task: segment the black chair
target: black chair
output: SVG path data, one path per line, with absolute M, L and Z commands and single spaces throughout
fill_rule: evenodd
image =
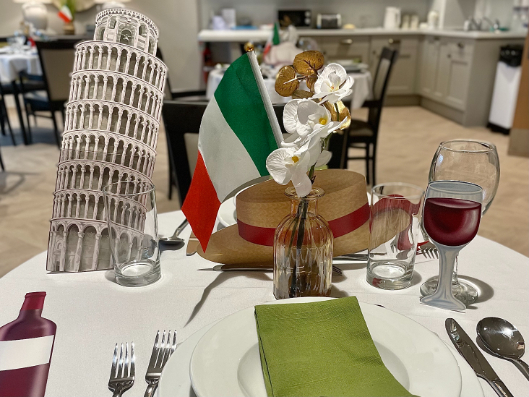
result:
M 12 128 L 10 122 L 7 109 L 5 102 L 4 90 L 3 89 L 2 84 L 0 84 L 0 127 L 2 135 L 6 137 L 6 125 L 8 129 L 11 137 L 13 145 L 16 146 L 16 142 Z
M 350 148 L 365 149 L 365 156 L 361 157 L 349 157 L 347 153 L 344 156 L 344 163 L 342 168 L 347 168 L 347 160 L 365 160 L 366 164 L 366 181 L 372 185 L 376 185 L 376 153 L 381 114 L 392 69 L 398 57 L 398 51 L 387 48 L 383 48 L 377 68 L 373 84 L 373 100 L 366 101 L 363 106 L 369 108 L 367 121 L 352 119 L 348 134 L 346 134 L 346 141 L 345 149 Z
M 70 82 L 70 75 L 73 69 L 75 53 L 75 45 L 79 40 L 60 40 L 62 41 L 36 42 L 37 46 L 39 58 L 43 73 L 42 76 L 32 76 L 25 73 L 21 73 L 20 83 L 23 95 L 27 118 L 29 140 L 32 140 L 31 136 L 30 115 L 51 118 L 53 125 L 57 145 L 60 149 L 61 143 L 61 139 L 55 114 L 55 112 L 60 111 L 64 120 L 64 104 L 69 100 Z M 44 81 L 45 91 L 29 92 L 26 89 L 26 82 L 40 80 Z
M 188 152 L 186 148 L 186 136 L 188 141 L 188 146 L 196 147 L 198 140 L 198 133 L 202 117 L 209 101 L 186 101 L 182 100 L 174 101 L 165 100 L 162 110 L 162 114 L 167 142 L 170 168 L 169 181 L 169 199 L 172 199 L 172 187 L 176 186 L 181 206 L 182 205 L 189 189 L 191 183 L 192 171 L 196 162 L 196 154 L 194 160 L 188 156 Z
M 203 114 L 208 104 L 207 100 L 200 101 L 184 99 L 165 100 L 162 110 L 162 114 L 168 147 L 170 169 L 169 180 L 169 199 L 172 199 L 172 187 L 176 186 L 181 204 L 182 204 L 188 192 L 197 158 L 196 153 L 190 154 L 189 150 L 196 152 L 198 141 L 198 133 Z M 329 149 L 333 152 L 333 156 L 337 158 L 333 163 L 329 162 L 329 168 L 338 168 L 344 148 L 344 138 L 346 134 L 335 134 L 331 140 Z M 285 104 L 273 104 L 274 110 L 283 133 L 286 132 L 283 125 L 283 113 Z
M 2 157 L 1 150 L 0 152 L 0 167 L 2 170 L 3 172 L 5 169 Z
M 0 96 L 5 99 L 5 95 L 12 95 L 15 103 L 18 115 L 20 128 L 23 140 L 25 144 L 30 143 L 26 133 L 25 124 L 23 118 L 22 108 L 18 96 L 21 92 L 21 88 L 18 79 L 14 81 L 0 84 Z M 32 92 L 46 89 L 43 81 L 27 81 L 25 85 L 25 90 L 28 92 Z M 7 45 L 7 37 L 0 37 L 0 47 Z M 6 115 L 5 120 L 11 132 L 11 126 L 8 118 Z M 13 134 L 10 134 L 14 145 L 15 143 Z

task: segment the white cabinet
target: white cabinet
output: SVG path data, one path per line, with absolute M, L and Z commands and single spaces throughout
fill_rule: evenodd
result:
M 387 92 L 388 95 L 407 95 L 416 93 L 417 57 L 418 57 L 419 37 L 399 36 L 392 37 L 388 36 L 376 36 L 371 39 L 371 53 L 369 65 L 372 76 L 374 77 L 381 53 L 383 48 L 387 47 L 398 51 L 398 58 L 392 70 Z
M 468 96 L 473 49 L 473 44 L 465 41 L 455 39 L 430 36 L 424 39 L 422 45 L 420 89 L 421 94 L 431 99 L 460 110 L 465 110 Z
M 434 96 L 436 91 L 436 85 L 438 73 L 440 42 L 439 38 L 430 36 L 424 39 L 422 47 L 420 77 L 420 93 L 429 96 Z

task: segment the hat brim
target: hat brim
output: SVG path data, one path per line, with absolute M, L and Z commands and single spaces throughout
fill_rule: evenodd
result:
M 240 237 L 237 225 L 232 225 L 217 232 L 212 235 L 205 253 L 200 246 L 197 251 L 199 255 L 213 262 L 225 264 L 244 264 L 250 266 L 253 264 L 268 264 L 273 265 L 273 247 L 260 245 L 249 242 Z M 369 242 L 369 220 L 363 225 L 350 233 L 334 239 L 333 256 L 338 256 L 346 254 L 353 253 L 367 249 Z

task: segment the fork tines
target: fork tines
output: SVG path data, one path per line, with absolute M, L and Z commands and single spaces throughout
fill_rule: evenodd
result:
M 437 247 L 430 242 L 429 242 L 425 244 L 421 246 L 420 245 L 420 250 L 423 255 L 428 258 L 433 259 L 438 259 L 439 255 L 438 252 Z
M 135 374 L 135 363 L 134 342 L 130 343 L 122 344 L 120 346 L 116 343 L 113 356 L 110 377 L 108 386 L 111 391 L 122 393 L 131 388 L 134 382 Z
M 156 336 L 150 361 L 149 366 L 148 372 L 161 372 L 165 364 L 174 351 L 175 351 L 177 342 L 176 341 L 177 332 L 174 330 L 172 342 L 171 341 L 171 331 L 165 331 L 164 329 L 160 343 L 160 331 L 158 331 Z M 160 371 L 155 371 L 156 368 Z

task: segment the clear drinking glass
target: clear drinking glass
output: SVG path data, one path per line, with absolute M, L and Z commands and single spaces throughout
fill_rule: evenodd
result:
M 390 290 L 395 290 L 407 288 L 411 285 L 415 260 L 420 221 L 419 216 L 425 190 L 417 186 L 403 183 L 385 183 L 372 188 L 369 253 L 367 267 L 367 282 L 378 288 Z
M 141 286 L 150 284 L 158 280 L 161 276 L 159 260 L 159 248 L 155 189 L 153 183 L 138 181 L 122 181 L 108 185 L 103 188 L 106 218 L 108 223 L 111 253 L 117 282 L 121 285 L 128 286 Z
M 429 236 L 431 241 L 437 248 L 439 252 L 439 279 L 436 290 L 430 295 L 421 297 L 421 303 L 447 310 L 464 310 L 466 305 L 455 297 L 452 290 L 452 278 L 456 257 L 461 249 L 467 245 L 476 235 L 480 224 L 483 195 L 483 189 L 476 184 L 459 181 L 433 181 L 428 184 L 423 212 L 422 224 Z
M 498 188 L 500 175 L 500 168 L 498 155 L 495 145 L 490 143 L 472 140 L 459 139 L 444 142 L 440 144 L 432 160 L 429 176 L 429 182 L 445 180 L 470 182 L 478 185 L 483 189 L 482 216 L 488 210 L 496 194 Z M 458 263 L 456 258 L 456 265 L 454 270 L 452 286 L 454 295 L 468 306 L 477 300 L 478 294 L 477 288 L 467 281 L 462 279 L 458 279 L 457 272 Z M 421 287 L 421 292 L 423 296 L 432 294 L 437 288 L 438 277 L 436 276 L 427 280 Z

